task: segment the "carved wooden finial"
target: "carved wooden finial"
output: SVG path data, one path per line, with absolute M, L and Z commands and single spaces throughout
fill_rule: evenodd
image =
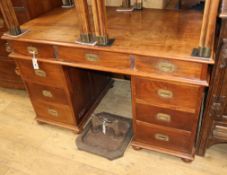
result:
M 20 27 L 20 26 L 15 13 L 11 0 L 0 0 L 0 8 L 5 22 L 10 34 L 16 36 L 22 33 Z

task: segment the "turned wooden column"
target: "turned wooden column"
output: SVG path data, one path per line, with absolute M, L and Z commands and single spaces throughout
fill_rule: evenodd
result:
M 11 0 L 0 0 L 0 8 L 6 25 L 8 29 L 10 34 L 15 36 L 20 34 L 22 33 L 20 27 L 19 23 L 16 16 L 13 6 L 11 2 Z
M 143 2 L 142 1 L 144 0 L 135 0 L 134 8 L 138 10 L 141 10 L 142 8 L 142 4 Z
M 89 12 L 88 7 L 87 0 L 76 0 L 76 7 L 79 18 L 80 26 L 80 41 L 86 43 L 90 43 L 92 40 L 92 34 L 90 25 L 89 16 Z
M 98 46 L 99 45 L 107 45 L 108 43 L 107 25 L 107 18 L 106 13 L 105 0 L 92 0 L 92 7 L 93 17 L 95 32 L 95 34 Z

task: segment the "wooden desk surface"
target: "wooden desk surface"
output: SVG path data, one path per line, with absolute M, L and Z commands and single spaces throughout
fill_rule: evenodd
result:
M 18 38 L 15 38 L 15 40 L 54 44 L 59 45 L 65 45 L 73 47 L 82 47 L 103 50 L 150 56 L 167 58 L 180 59 L 211 64 L 214 62 L 212 58 L 208 59 L 199 58 L 191 56 L 192 49 L 198 47 L 202 20 L 202 13 L 197 11 L 187 11 L 157 10 L 145 9 L 141 11 L 135 11 L 131 13 L 120 13 L 115 11 L 115 8 L 108 8 L 108 30 L 110 37 L 116 39 L 113 45 L 109 47 L 88 46 L 84 46 L 74 43 L 79 37 L 79 29 L 76 11 L 75 9 L 71 9 L 67 10 L 63 9 L 57 9 L 27 23 L 22 26 L 23 29 L 28 29 L 30 32 Z M 5 39 L 14 40 L 14 38 L 3 37 Z

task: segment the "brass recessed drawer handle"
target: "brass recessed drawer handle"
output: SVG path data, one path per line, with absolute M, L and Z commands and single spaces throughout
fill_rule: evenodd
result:
M 158 95 L 162 98 L 168 99 L 173 98 L 173 92 L 168 90 L 163 89 L 159 89 L 158 91 Z
M 157 120 L 165 122 L 171 122 L 171 115 L 162 113 L 157 113 L 156 118 Z
M 162 134 L 158 133 L 156 134 L 155 135 L 155 139 L 161 141 L 169 142 L 170 138 L 169 140 L 169 136 Z
M 53 94 L 49 91 L 47 90 L 43 90 L 42 93 L 43 96 L 46 97 L 53 98 Z
M 37 70 L 33 70 L 35 71 L 35 75 L 37 75 L 37 76 L 45 78 L 46 76 L 46 72 L 44 70 L 38 69 Z
M 50 116 L 58 117 L 59 116 L 58 111 L 57 111 L 53 109 L 48 109 L 48 114 L 52 115 Z
M 160 62 L 160 64 L 159 62 L 157 66 L 159 70 L 159 71 L 167 73 L 171 73 L 175 71 L 176 70 L 176 66 L 174 64 L 167 62 Z
M 33 55 L 36 54 L 34 55 L 38 54 L 38 49 L 37 48 L 32 46 L 28 46 L 27 49 L 28 53 Z
M 99 56 L 95 54 L 85 54 L 85 57 L 87 61 L 93 62 L 97 62 L 99 60 Z

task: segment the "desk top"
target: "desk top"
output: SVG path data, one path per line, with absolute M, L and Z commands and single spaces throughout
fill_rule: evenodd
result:
M 19 38 L 4 37 L 4 39 L 24 41 L 62 45 L 73 47 L 82 47 L 108 51 L 142 55 L 175 59 L 180 59 L 198 62 L 204 62 L 209 64 L 213 64 L 213 59 L 205 59 L 191 56 L 192 48 L 198 48 L 201 29 L 202 19 L 202 13 L 194 10 L 186 11 L 163 10 L 145 9 L 141 11 L 127 12 L 116 12 L 116 8 L 108 8 L 107 12 L 108 14 L 108 31 L 110 38 L 114 38 L 116 39 L 113 45 L 109 47 L 89 46 L 80 45 L 75 43 L 76 39 L 78 39 L 80 34 L 78 21 L 76 11 L 75 9 L 56 9 L 21 26 L 23 30 L 28 28 L 29 32 Z

